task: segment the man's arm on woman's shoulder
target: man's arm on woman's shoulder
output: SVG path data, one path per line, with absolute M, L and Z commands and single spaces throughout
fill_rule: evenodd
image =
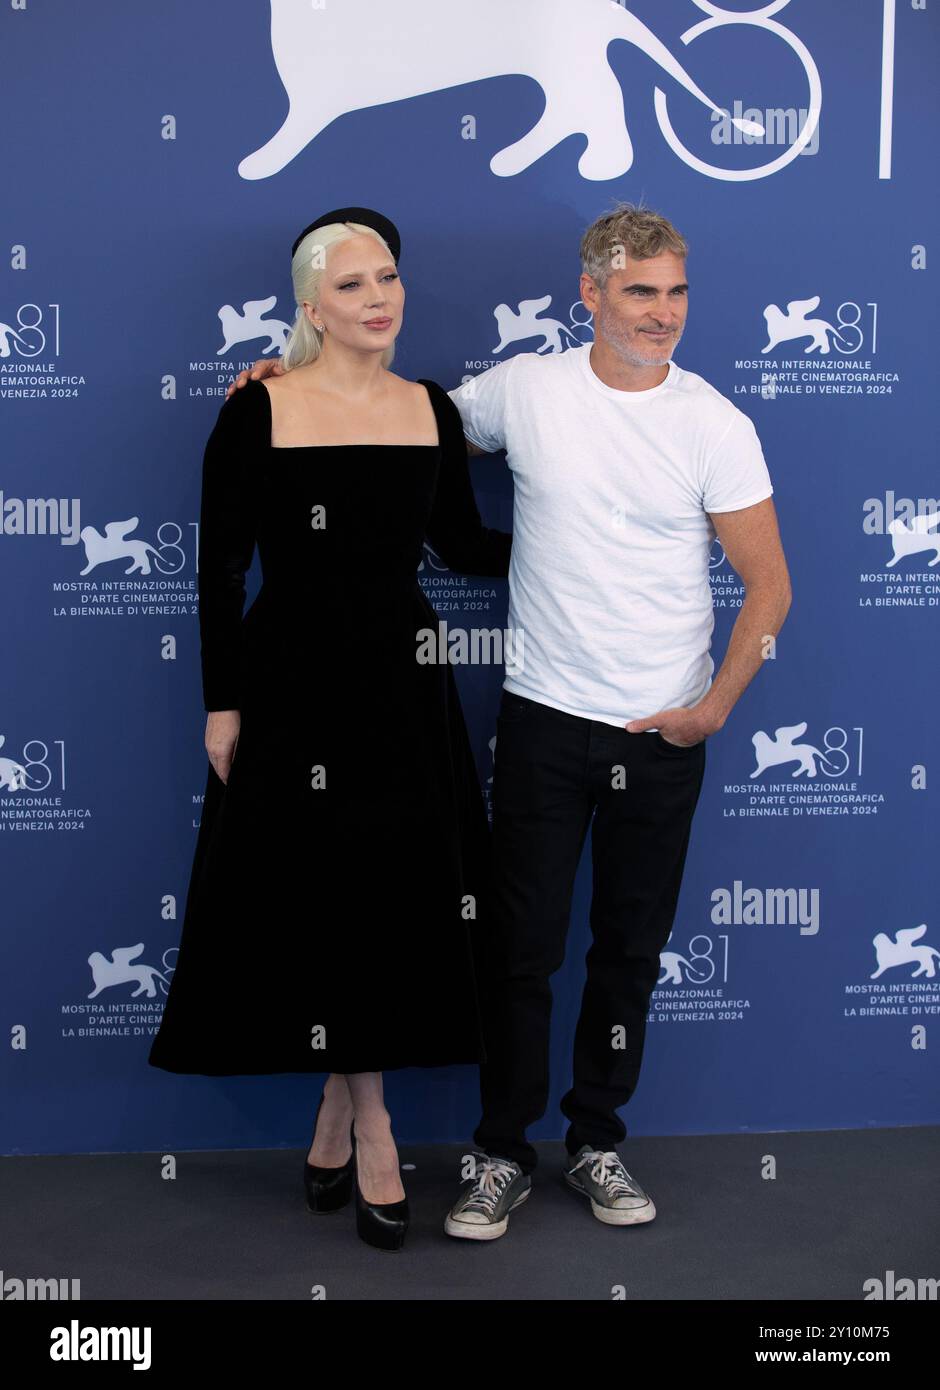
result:
M 272 376 L 283 375 L 284 371 L 281 365 L 280 358 L 264 358 L 256 361 L 251 368 L 241 371 L 229 386 L 226 393 L 226 399 L 230 398 L 238 388 L 244 387 L 250 379 L 261 379 Z

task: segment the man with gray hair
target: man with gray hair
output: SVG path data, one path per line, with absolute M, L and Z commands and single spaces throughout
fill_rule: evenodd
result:
M 687 243 L 668 220 L 649 210 L 622 203 L 589 226 L 581 240 L 581 299 L 593 315 L 594 341 L 559 353 L 522 352 L 452 389 L 471 453 L 505 452 L 515 487 L 508 626 L 523 660 L 507 667 L 498 718 L 493 781 L 493 877 L 491 910 L 481 924 L 479 987 L 486 1049 L 473 1167 L 444 1222 L 451 1236 L 487 1241 L 505 1233 L 510 1212 L 529 1197 L 538 1156 L 525 1131 L 544 1114 L 549 1093 L 550 978 L 563 962 L 575 876 L 589 827 L 592 833 L 593 877 L 587 976 L 575 1035 L 572 1084 L 560 1103 L 568 1121 L 564 1180 L 606 1224 L 634 1225 L 656 1216 L 652 1198 L 626 1169 L 615 1147 L 627 1134 L 619 1113 L 638 1083 L 649 1003 L 672 926 L 705 762 L 706 740 L 721 728 L 772 647 L 792 595 L 766 465 L 752 421 L 705 380 L 672 360 L 688 314 Z M 716 536 L 747 590 L 719 671 L 709 656 L 714 619 L 709 576 L 709 552 Z
M 524 1131 L 545 1112 L 549 1089 L 550 978 L 563 961 L 574 880 L 588 828 L 592 830 L 593 884 L 587 975 L 574 1042 L 572 1085 L 560 1103 L 567 1120 L 565 1179 L 603 1223 L 628 1226 L 653 1219 L 655 1204 L 623 1165 L 615 1146 L 627 1133 L 617 1111 L 629 1101 L 638 1081 L 649 1002 L 672 925 L 710 735 L 719 730 L 760 664 L 790 605 L 790 586 L 776 521 L 770 478 L 752 421 L 705 380 L 672 361 L 687 313 L 686 242 L 665 218 L 627 204 L 598 219 L 582 237 L 580 294 L 594 321 L 594 343 L 554 354 L 520 353 L 452 390 L 472 453 L 505 450 L 515 486 L 508 629 L 524 635 L 522 669 L 507 669 L 498 719 L 493 782 L 493 909 L 480 984 L 488 1059 L 481 1069 L 482 1118 L 475 1134 L 477 1160 L 445 1222 L 448 1234 L 485 1240 L 504 1233 L 511 1209 L 528 1197 L 537 1156 Z M 708 556 L 716 534 L 747 589 L 724 662 L 716 676 L 709 651 L 714 622 Z

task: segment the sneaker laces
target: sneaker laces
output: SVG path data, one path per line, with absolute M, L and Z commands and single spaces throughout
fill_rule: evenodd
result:
M 615 1151 L 588 1151 L 569 1171 L 574 1172 L 584 1164 L 590 1161 L 592 1165 L 590 1172 L 591 1179 L 603 1187 L 613 1197 L 636 1195 L 636 1191 L 631 1178 L 625 1169 L 619 1156 Z
M 462 1209 L 482 1210 L 486 1215 L 491 1215 L 496 1203 L 499 1199 L 506 1184 L 512 1177 L 514 1172 L 513 1165 L 502 1160 L 487 1158 L 482 1161 L 477 1161 L 474 1186 Z

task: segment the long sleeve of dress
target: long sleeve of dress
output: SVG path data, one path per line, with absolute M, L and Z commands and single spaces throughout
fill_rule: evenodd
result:
M 445 391 L 435 382 L 423 381 L 437 402 L 437 418 L 442 447 L 439 477 L 431 515 L 426 525 L 426 536 L 431 545 L 452 570 L 479 575 L 507 576 L 513 533 L 483 526 L 470 481 L 466 446 L 460 412 Z
M 204 451 L 201 494 L 198 577 L 200 642 L 204 708 L 208 711 L 240 709 L 242 622 L 246 593 L 245 576 L 251 564 L 255 547 L 254 518 L 247 481 L 247 460 L 252 448 L 254 412 L 257 402 L 250 385 L 223 402 Z

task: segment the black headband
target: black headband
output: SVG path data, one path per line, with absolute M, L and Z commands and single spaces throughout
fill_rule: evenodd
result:
M 364 224 L 376 231 L 386 242 L 396 263 L 399 259 L 401 246 L 398 230 L 392 221 L 374 210 L 360 207 L 348 207 L 334 210 L 322 216 L 307 226 L 294 241 L 291 254 L 293 256 L 304 237 L 317 228 L 335 223 L 351 222 Z

